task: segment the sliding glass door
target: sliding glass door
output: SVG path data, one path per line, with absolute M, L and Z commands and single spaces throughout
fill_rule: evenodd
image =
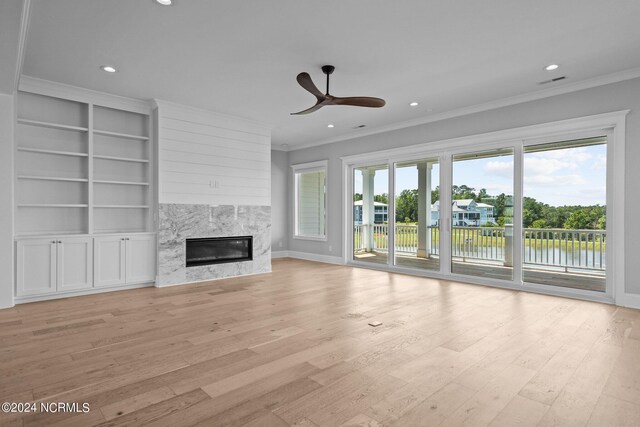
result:
M 513 281 L 513 221 L 514 155 L 512 147 L 482 152 L 454 154 L 452 158 L 452 175 L 450 217 L 451 221 L 451 273 L 476 276 Z
M 389 168 L 387 164 L 353 168 L 353 249 L 352 260 L 374 264 L 387 264 L 389 253 L 389 190 Z
M 428 159 L 423 160 L 395 163 L 395 206 L 394 265 L 425 270 L 439 271 L 440 267 L 439 198 L 439 182 L 440 168 L 438 159 Z
M 607 167 L 609 148 L 606 136 L 589 136 L 585 138 L 525 140 L 491 144 L 493 148 L 480 151 L 465 149 L 423 153 L 407 159 L 391 159 L 350 167 L 352 215 L 352 262 L 447 275 L 459 278 L 515 287 L 530 286 L 540 290 L 556 287 L 569 288 L 574 292 L 607 293 L 606 265 L 608 176 Z
M 606 292 L 606 275 L 607 137 L 597 137 L 524 146 L 523 213 L 522 225 L 523 229 L 523 282 L 602 292 Z

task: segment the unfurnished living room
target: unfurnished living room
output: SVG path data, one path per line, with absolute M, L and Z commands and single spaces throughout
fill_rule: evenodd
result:
M 437 1 L 329 0 L 0 0 L 0 426 L 372 426 L 640 426 L 640 228 L 636 225 L 640 203 L 640 4 L 638 0 Z

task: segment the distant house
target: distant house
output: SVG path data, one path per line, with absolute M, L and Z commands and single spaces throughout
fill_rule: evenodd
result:
M 483 203 L 479 203 L 472 199 L 462 199 L 460 200 L 453 200 L 452 205 L 452 222 L 453 226 L 481 226 L 486 224 L 495 222 L 494 210 L 494 206 Z M 431 225 L 438 225 L 439 219 L 439 211 L 440 205 L 438 200 L 432 205 L 431 214 Z
M 374 201 L 374 224 L 382 224 L 388 222 L 388 205 L 384 203 Z M 362 224 L 362 213 L 363 201 L 359 200 L 354 202 L 354 215 L 353 219 L 355 224 Z

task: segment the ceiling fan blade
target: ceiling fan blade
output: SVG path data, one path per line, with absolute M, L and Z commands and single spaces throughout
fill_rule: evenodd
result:
M 294 113 L 289 113 L 292 115 L 299 115 L 308 114 L 313 112 L 316 111 L 322 107 L 329 104 L 327 100 L 318 100 L 318 101 L 315 105 L 310 108 Z
M 324 99 L 325 95 L 316 87 L 311 78 L 309 74 L 305 72 L 301 72 L 303 73 L 298 74 L 297 79 L 298 83 L 305 89 L 309 92 L 313 94 L 320 101 Z
M 383 107 L 386 103 L 383 99 L 371 97 L 334 97 L 332 101 L 336 105 L 344 105 L 364 107 L 377 108 Z

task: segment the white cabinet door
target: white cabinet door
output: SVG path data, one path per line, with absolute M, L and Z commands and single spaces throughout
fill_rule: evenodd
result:
M 156 244 L 155 235 L 131 235 L 126 238 L 126 252 L 127 256 L 126 267 L 126 279 L 127 283 L 145 283 L 154 281 L 156 273 Z
M 121 285 L 125 284 L 126 280 L 125 273 L 125 252 L 126 242 L 125 237 L 121 236 L 94 237 L 94 286 L 99 287 Z
M 16 296 L 23 296 L 47 294 L 56 292 L 56 276 L 57 272 L 56 253 L 56 240 L 50 239 L 28 239 L 17 241 L 17 254 L 16 258 L 17 264 L 16 280 L 17 285 Z
M 58 291 L 82 289 L 91 288 L 93 283 L 93 248 L 92 239 L 88 237 L 79 237 L 77 238 L 65 238 L 57 240 L 57 287 Z

